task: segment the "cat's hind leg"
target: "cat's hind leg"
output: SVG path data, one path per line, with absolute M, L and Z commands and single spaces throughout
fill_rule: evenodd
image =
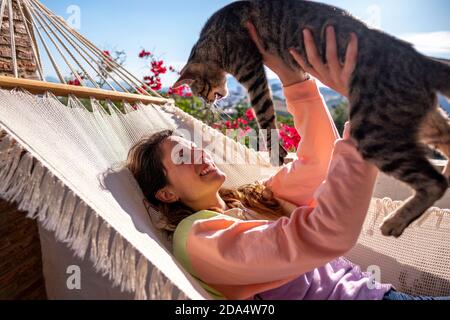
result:
M 433 111 L 428 114 L 420 128 L 419 134 L 419 138 L 423 143 L 432 147 L 436 149 L 442 153 L 450 161 L 450 120 L 447 115 L 442 109 L 438 107 Z M 447 164 L 444 170 L 443 174 L 450 180 L 450 164 Z
M 408 226 L 420 217 L 424 212 L 435 204 L 445 193 L 448 187 L 448 181 L 442 174 L 438 172 L 428 160 L 421 152 L 422 148 L 414 148 L 409 155 L 410 158 L 401 160 L 397 159 L 386 165 L 383 171 L 408 184 L 414 191 L 414 195 L 405 201 L 404 205 L 385 218 L 381 227 L 382 235 L 389 236 L 400 237 Z M 395 171 L 389 172 L 393 166 L 397 166 L 401 161 L 401 165 Z
M 365 159 L 373 163 L 383 172 L 405 183 L 414 190 L 414 195 L 406 201 L 404 205 L 384 219 L 381 229 L 384 236 L 400 237 L 408 226 L 417 219 L 438 200 L 443 196 L 448 187 L 448 180 L 427 160 L 425 147 L 419 142 L 411 129 L 384 123 L 385 127 L 381 124 L 376 125 L 367 120 L 352 122 L 352 135 L 357 138 L 359 150 Z

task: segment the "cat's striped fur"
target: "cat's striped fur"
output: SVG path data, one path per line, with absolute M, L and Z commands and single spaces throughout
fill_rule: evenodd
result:
M 409 44 L 380 31 L 372 29 L 343 10 L 316 2 L 296 0 L 254 0 L 234 2 L 213 15 L 205 26 L 180 79 L 180 83 L 189 79 L 194 92 L 208 98 L 215 93 L 224 94 L 225 73 L 231 73 L 247 88 L 261 128 L 276 128 L 273 105 L 263 66 L 262 58 L 249 36 L 245 24 L 249 20 L 253 22 L 266 49 L 279 55 L 294 69 L 300 69 L 287 50 L 295 47 L 306 60 L 302 34 L 303 28 L 309 28 L 312 32 L 319 51 L 325 63 L 325 29 L 332 24 L 336 30 L 339 58 L 343 61 L 351 32 L 357 33 L 359 42 L 358 65 L 352 77 L 349 99 L 351 107 L 350 114 L 352 137 L 357 141 L 359 150 L 365 159 L 373 163 L 382 171 L 404 182 L 413 188 L 415 193 L 402 207 L 386 219 L 381 229 L 385 235 L 400 236 L 406 227 L 419 217 L 445 193 L 449 185 L 450 169 L 445 170 L 445 176 L 436 170 L 426 158 L 427 145 L 436 146 L 448 159 L 450 155 L 450 127 L 448 117 L 440 110 L 437 100 L 437 91 L 450 97 L 450 66 L 420 54 Z

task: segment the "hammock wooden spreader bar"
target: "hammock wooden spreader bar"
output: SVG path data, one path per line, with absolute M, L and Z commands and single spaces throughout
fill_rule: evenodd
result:
M 141 102 L 144 104 L 150 104 L 163 105 L 172 101 L 169 99 L 138 94 L 128 93 L 101 89 L 77 86 L 57 83 L 53 83 L 34 80 L 16 78 L 5 76 L 0 76 L 0 87 L 4 89 L 10 89 L 21 88 L 28 91 L 33 94 L 42 94 L 46 92 L 50 92 L 57 96 L 66 96 L 73 95 L 79 98 L 94 98 L 98 100 L 105 100 L 125 102 L 131 103 L 136 102 Z

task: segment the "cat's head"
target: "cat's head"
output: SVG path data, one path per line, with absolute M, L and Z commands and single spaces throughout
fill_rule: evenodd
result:
M 188 85 L 190 88 L 193 94 L 202 98 L 209 103 L 222 99 L 228 95 L 228 91 L 225 71 L 220 68 L 215 64 L 206 62 L 202 63 L 189 62 L 181 72 L 181 76 L 173 86 L 173 88 L 177 88 L 183 85 Z

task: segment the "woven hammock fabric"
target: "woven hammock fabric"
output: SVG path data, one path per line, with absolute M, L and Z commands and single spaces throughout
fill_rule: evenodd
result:
M 0 90 L 0 126 L 4 133 L 0 135 L 0 197 L 12 202 L 17 202 L 22 210 L 27 211 L 30 218 L 38 219 L 44 228 L 54 232 L 58 240 L 65 243 L 81 258 L 89 258 L 96 270 L 108 276 L 112 283 L 125 291 L 134 292 L 137 299 L 209 299 L 208 294 L 180 267 L 171 254 L 170 242 L 154 227 L 159 221 L 157 212 L 148 213 L 143 203 L 143 195 L 130 173 L 122 167 L 130 147 L 142 137 L 160 130 L 171 128 L 192 138 L 196 132 L 209 145 L 214 145 L 213 157 L 228 176 L 226 186 L 230 187 L 254 182 L 270 176 L 277 170 L 258 154 L 233 141 L 169 104 L 163 106 L 125 105 L 125 112 L 121 112 L 108 102 L 91 101 L 92 110 L 87 110 L 77 98 L 71 96 L 67 106 L 50 94 L 40 97 L 21 91 Z M 450 233 L 448 229 L 450 218 L 447 210 L 433 209 L 422 222 L 421 228 L 411 228 L 400 241 L 381 237 L 378 227 L 382 218 L 399 204 L 388 200 L 374 199 L 359 245 L 349 255 L 352 261 L 365 268 L 376 264 L 382 268 L 382 281 L 393 283 L 400 290 L 411 293 L 438 295 L 450 295 Z M 234 150 L 235 164 L 223 164 L 224 154 Z
M 398 239 L 384 237 L 381 233 L 379 228 L 384 218 L 404 204 L 400 201 L 394 201 L 388 197 L 383 199 L 373 199 L 370 209 L 357 245 L 346 257 L 358 264 L 362 269 L 378 272 L 383 282 L 394 284 L 398 291 L 414 295 L 433 296 L 450 296 L 450 209 L 432 208 L 406 230 L 404 235 Z
M 6 200 L 18 202 L 22 210 L 29 212 L 29 217 L 38 219 L 45 228 L 55 232 L 59 240 L 68 243 L 79 257 L 89 256 L 97 270 L 110 276 L 111 280 L 125 290 L 135 291 L 138 298 L 147 298 L 151 289 L 141 285 L 150 279 L 149 270 L 158 269 L 190 299 L 199 299 L 209 297 L 179 266 L 170 254 L 170 244 L 153 226 L 143 202 L 143 195 L 129 171 L 121 168 L 131 146 L 142 137 L 163 129 L 193 130 L 194 124 L 201 130 L 205 126 L 192 118 L 180 119 L 177 114 L 179 110 L 170 105 L 160 107 L 137 105 L 125 105 L 126 114 L 122 113 L 109 103 L 109 113 L 96 101 L 91 101 L 93 112 L 88 111 L 78 99 L 71 97 L 67 107 L 53 96 L 38 97 L 25 92 L 0 90 L 0 125 L 7 133 L 1 141 L 0 196 Z M 244 165 L 231 167 L 224 164 L 223 168 L 230 176 L 229 186 L 256 181 L 265 167 L 253 166 Z M 230 145 L 238 151 L 244 148 L 223 136 L 215 142 Z M 155 212 L 150 215 L 157 224 L 158 216 Z M 248 151 L 239 155 L 258 156 Z M 211 131 L 212 140 L 220 132 Z

